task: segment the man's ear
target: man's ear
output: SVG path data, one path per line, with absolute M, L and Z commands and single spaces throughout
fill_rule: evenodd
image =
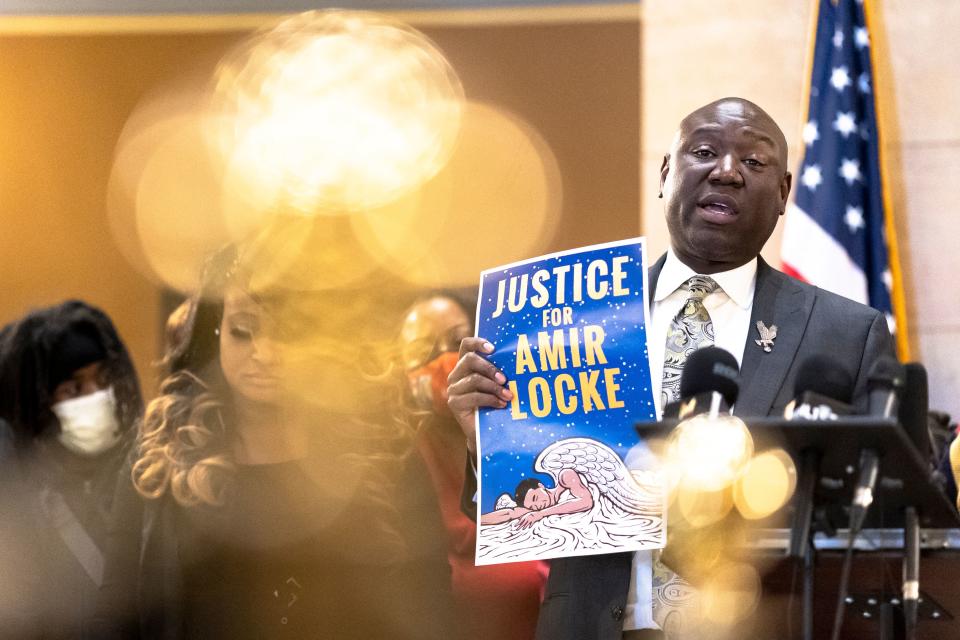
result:
M 781 181 L 780 188 L 780 194 L 782 205 L 781 216 L 784 213 L 787 201 L 792 185 L 792 174 L 788 171 L 787 171 Z
M 662 164 L 660 170 L 660 174 L 659 197 L 662 198 L 663 196 L 663 189 L 667 176 L 669 172 L 669 167 L 670 153 L 664 154 Z

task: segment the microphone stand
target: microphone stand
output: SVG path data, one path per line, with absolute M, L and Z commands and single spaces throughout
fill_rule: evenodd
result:
M 914 640 L 916 636 L 916 630 L 918 619 L 920 539 L 918 517 L 916 507 L 910 506 L 905 509 L 904 546 L 903 571 L 903 596 L 904 618 L 906 640 Z
M 789 556 L 801 562 L 803 567 L 802 636 L 803 640 L 813 640 L 814 582 L 814 559 L 815 549 L 812 538 L 812 524 L 814 505 L 814 495 L 817 479 L 819 475 L 820 453 L 811 447 L 801 453 L 799 480 L 797 488 L 789 548 Z
M 864 524 L 867 512 L 873 501 L 873 490 L 876 484 L 879 467 L 879 458 L 877 452 L 871 449 L 862 449 L 860 453 L 860 474 L 854 491 L 849 520 L 848 543 L 843 562 L 836 606 L 833 629 L 831 636 L 831 640 L 839 640 L 844 616 L 855 542 Z

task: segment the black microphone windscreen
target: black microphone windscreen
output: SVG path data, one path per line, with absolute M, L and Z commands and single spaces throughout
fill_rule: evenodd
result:
M 729 406 L 736 402 L 739 390 L 739 368 L 736 358 L 728 352 L 718 347 L 708 346 L 697 350 L 688 356 L 683 368 L 681 376 L 679 393 L 681 398 L 689 398 L 703 393 L 714 392 L 720 393 Z
M 794 386 L 794 397 L 799 398 L 805 393 L 814 393 L 847 404 L 851 403 L 854 387 L 854 380 L 848 371 L 835 359 L 825 355 L 813 355 L 804 361 L 798 368 Z
M 867 379 L 868 401 L 868 415 L 886 418 L 897 417 L 899 403 L 902 399 L 905 373 L 904 368 L 894 357 L 886 356 L 877 359 L 868 373 Z
M 868 374 L 868 389 L 872 390 L 877 389 L 898 390 L 903 387 L 905 374 L 903 366 L 894 358 L 886 356 L 878 359 L 874 364 Z
M 924 366 L 919 363 L 908 363 L 904 365 L 904 386 L 898 410 L 898 419 L 907 434 L 925 460 L 930 455 L 930 440 L 928 430 L 929 399 L 927 374 Z

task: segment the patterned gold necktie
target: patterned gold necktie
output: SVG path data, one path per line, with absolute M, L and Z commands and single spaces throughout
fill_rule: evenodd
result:
M 689 292 L 688 298 L 671 323 L 666 342 L 661 397 L 661 409 L 669 403 L 679 399 L 680 377 L 687 357 L 699 348 L 714 344 L 715 336 L 712 321 L 703 303 L 705 297 L 719 288 L 718 284 L 708 276 L 697 275 L 690 278 L 682 285 L 682 289 Z M 699 636 L 694 632 L 698 623 L 700 606 L 698 592 L 669 568 L 661 563 L 659 551 L 653 553 L 652 581 L 653 587 L 652 610 L 654 620 L 662 629 L 667 640 L 686 640 Z
M 697 275 L 688 279 L 681 288 L 689 293 L 689 297 L 671 323 L 667 336 L 664 360 L 661 394 L 661 409 L 669 403 L 679 399 L 680 379 L 683 367 L 689 354 L 704 346 L 713 345 L 715 341 L 714 328 L 710 317 L 703 303 L 705 297 L 720 287 L 710 276 Z

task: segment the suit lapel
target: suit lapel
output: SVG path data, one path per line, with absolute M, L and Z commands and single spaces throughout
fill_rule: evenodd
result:
M 740 393 L 735 408 L 735 414 L 743 416 L 766 416 L 771 410 L 797 352 L 813 306 L 813 293 L 802 288 L 787 276 L 773 269 L 759 257 L 755 292 L 748 336 L 743 355 Z M 777 335 L 772 350 L 768 353 L 754 341 L 760 338 L 757 321 L 762 321 L 768 328 L 777 325 Z
M 652 309 L 655 294 L 658 280 L 666 260 L 666 252 L 648 269 L 648 289 L 647 294 L 648 308 Z

